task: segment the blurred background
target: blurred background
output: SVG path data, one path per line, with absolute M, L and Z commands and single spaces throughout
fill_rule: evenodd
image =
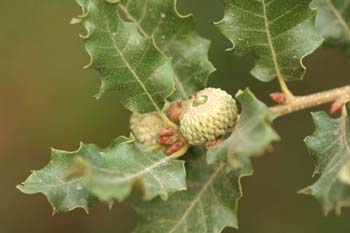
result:
M 14 187 L 26 178 L 32 169 L 41 169 L 49 160 L 51 147 L 66 150 L 73 150 L 77 148 L 80 141 L 97 144 L 103 148 L 119 135 L 128 135 L 129 130 L 127 126 L 129 114 L 119 103 L 118 97 L 112 93 L 97 101 L 92 96 L 98 91 L 100 79 L 95 71 L 82 68 L 89 60 L 84 50 L 82 42 L 78 36 L 83 30 L 81 25 L 69 25 L 70 19 L 81 12 L 74 0 L 0 0 L 0 7 L 0 185 L 0 233 L 19 233 L 23 232 L 38 233 L 129 233 L 138 218 L 127 203 L 118 204 L 110 211 L 102 204 L 95 205 L 87 216 L 82 210 L 51 216 L 52 211 L 50 206 L 43 195 L 23 195 Z M 313 127 L 309 111 L 303 111 L 277 120 L 274 126 L 284 140 L 275 144 L 274 150 L 263 157 L 254 159 L 255 175 L 242 180 L 244 195 L 240 202 L 239 215 L 240 229 L 224 231 L 239 233 L 350 233 L 350 209 L 344 209 L 342 216 L 337 217 L 332 214 L 324 218 L 320 204 L 311 197 L 298 195 L 297 191 L 313 182 L 313 167 L 312 160 L 303 142 L 304 137 L 312 133 Z M 268 94 L 279 89 L 276 82 L 266 84 L 256 81 L 248 74 L 253 64 L 250 56 L 237 58 L 233 54 L 224 51 L 230 44 L 211 23 L 222 19 L 223 9 L 219 0 L 178 0 L 180 13 L 193 13 L 198 25 L 198 31 L 202 36 L 212 40 L 209 56 L 217 70 L 210 78 L 210 85 L 223 88 L 233 94 L 239 89 L 249 86 L 260 99 L 271 105 Z M 297 94 L 303 94 L 335 87 L 349 83 L 350 66 L 341 50 L 333 48 L 322 48 L 305 60 L 308 71 L 303 81 L 290 84 L 291 89 Z

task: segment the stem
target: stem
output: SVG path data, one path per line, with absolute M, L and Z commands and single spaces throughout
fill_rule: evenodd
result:
M 280 116 L 283 116 L 294 112 L 313 107 L 332 102 L 338 99 L 349 100 L 350 100 L 350 85 L 346 85 L 346 86 L 330 90 L 317 93 L 304 96 L 296 97 L 292 99 L 286 104 L 273 107 L 269 108 L 274 112 L 276 113 Z
M 281 74 L 278 71 L 279 75 L 277 75 L 278 81 L 282 91 L 286 96 L 287 97 L 287 101 L 288 101 L 292 102 L 295 97 L 294 96 L 290 90 L 289 89 Z
M 160 117 L 163 121 L 165 125 L 169 127 L 174 129 L 178 129 L 178 126 L 168 118 L 164 112 L 160 110 L 161 111 L 157 111 Z
M 175 159 L 181 157 L 181 156 L 185 155 L 189 148 L 189 144 L 187 142 L 180 150 L 174 153 L 169 156 L 170 157 Z
M 281 72 L 277 57 L 277 54 L 274 47 L 273 43 L 273 39 L 270 32 L 270 22 L 268 21 L 267 12 L 267 5 L 264 0 L 261 1 L 263 8 L 263 15 L 266 33 L 266 35 L 269 47 L 270 47 L 272 59 L 278 80 L 282 91 L 286 96 L 288 101 L 293 101 L 294 97 L 292 93 L 288 88 Z

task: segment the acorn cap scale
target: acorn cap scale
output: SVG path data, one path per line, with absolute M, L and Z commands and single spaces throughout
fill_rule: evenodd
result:
M 207 88 L 200 91 L 193 95 L 184 108 L 180 121 L 180 131 L 187 140 L 189 144 L 196 145 L 201 145 L 208 141 L 216 139 L 226 134 L 235 126 L 237 118 L 237 106 L 235 101 L 231 95 L 220 89 L 216 88 Z

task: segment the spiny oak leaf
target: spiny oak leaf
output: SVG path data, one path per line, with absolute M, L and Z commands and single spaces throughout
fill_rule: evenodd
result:
M 164 54 L 173 59 L 173 67 L 176 75 L 174 77 L 176 87 L 176 91 L 171 98 L 188 98 L 194 93 L 206 87 L 209 74 L 214 71 L 214 67 L 208 60 L 209 41 L 199 36 L 196 30 L 194 19 L 191 15 L 183 16 L 179 14 L 176 8 L 177 0 L 165 0 L 161 1 L 157 0 L 139 1 L 117 0 L 108 0 L 117 4 L 121 15 L 127 20 L 136 24 L 142 35 L 146 38 L 153 37 L 157 46 Z
M 254 77 L 262 81 L 267 82 L 273 80 L 276 76 L 287 81 L 301 80 L 305 72 L 305 68 L 302 62 L 303 58 L 311 53 L 321 45 L 323 40 L 316 32 L 314 28 L 314 19 L 317 12 L 309 8 L 309 0 L 222 0 L 224 5 L 224 18 L 217 25 L 224 35 L 232 42 L 234 51 L 239 55 L 247 53 L 251 53 L 255 59 L 255 65 L 251 72 Z
M 102 152 L 103 166 L 97 166 L 93 163 L 86 163 L 88 172 L 84 176 L 88 189 L 100 199 L 106 201 L 110 201 L 114 199 L 121 201 L 127 198 L 135 184 L 140 184 L 143 188 L 145 200 L 150 200 L 159 195 L 163 200 L 167 199 L 169 195 L 177 191 L 186 189 L 186 173 L 184 165 L 184 161 L 175 159 L 170 156 L 165 155 L 161 150 L 154 150 L 151 151 L 141 144 L 131 139 L 123 138 L 119 138 Z
M 84 180 L 80 177 L 76 177 L 68 180 L 67 177 L 70 172 L 76 164 L 79 159 L 93 163 L 97 166 L 102 166 L 103 162 L 101 157 L 99 156 L 100 148 L 94 145 L 88 145 L 81 143 L 80 148 L 74 152 L 70 152 L 52 149 L 51 161 L 45 167 L 40 170 L 34 171 L 32 173 L 22 184 L 17 186 L 18 189 L 24 193 L 28 194 L 43 193 L 47 198 L 53 209 L 53 213 L 70 211 L 76 208 L 83 208 L 87 213 L 89 209 L 96 200 L 96 197 L 90 193 Z
M 238 169 L 228 171 L 224 163 L 219 163 L 215 165 L 207 165 L 204 156 L 197 155 L 188 159 L 186 165 L 188 173 L 187 184 L 188 182 L 188 190 L 176 193 L 165 202 L 160 199 L 145 203 L 141 203 L 136 206 L 136 210 L 143 218 L 141 222 L 135 227 L 134 233 L 191 233 L 195 232 L 220 233 L 225 227 L 238 227 L 237 215 L 238 201 L 242 195 L 241 190 L 240 181 L 241 177 L 251 175 L 252 171 L 251 163 L 248 158 L 240 158 L 240 165 Z
M 159 195 L 165 200 L 171 194 L 177 191 L 186 189 L 186 175 L 183 161 L 173 159 L 167 156 L 161 151 L 148 151 L 141 145 L 132 139 L 121 137 L 113 142 L 109 147 L 103 150 L 94 145 L 89 145 L 81 144 L 80 148 L 76 151 L 72 152 L 53 150 L 52 155 L 52 159 L 48 165 L 41 170 L 35 171 L 27 179 L 24 183 L 18 186 L 21 191 L 28 194 L 41 193 L 46 195 L 55 212 L 66 212 L 82 206 L 87 212 L 97 198 L 110 204 L 114 199 L 121 201 L 127 198 L 136 184 L 140 184 L 143 188 L 144 194 L 144 199 L 149 200 Z
M 304 194 L 310 194 L 317 198 L 323 205 L 323 209 L 326 214 L 333 209 L 338 213 L 340 213 L 342 207 L 350 207 L 350 130 L 349 111 L 344 109 L 341 116 L 336 119 L 330 117 L 324 112 L 313 113 L 313 118 L 316 129 L 312 136 L 307 137 L 305 141 L 308 148 L 315 160 L 316 165 L 315 174 L 319 174 L 318 180 L 312 185 L 301 191 Z
M 110 90 L 114 90 L 118 91 L 121 101 L 126 108 L 134 112 L 144 113 L 154 111 L 161 111 L 164 104 L 165 99 L 171 95 L 175 90 L 174 81 L 174 73 L 171 60 L 158 50 L 154 43 L 152 38 L 144 38 L 140 33 L 136 24 L 124 21 L 119 14 L 118 5 L 104 0 L 76 0 L 83 10 L 82 21 L 88 33 L 84 37 L 86 49 L 91 58 L 91 66 L 100 72 L 102 76 L 102 83 L 99 96 L 105 92 Z

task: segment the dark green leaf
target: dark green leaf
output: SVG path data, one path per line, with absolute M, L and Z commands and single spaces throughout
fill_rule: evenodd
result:
M 66 212 L 80 207 L 88 211 L 88 209 L 94 202 L 96 198 L 88 192 L 85 182 L 80 178 L 74 178 L 70 180 L 66 179 L 68 172 L 75 166 L 75 162 L 79 159 L 93 163 L 97 167 L 102 165 L 102 159 L 99 155 L 100 149 L 94 145 L 87 145 L 81 144 L 80 148 L 76 151 L 70 152 L 56 150 L 52 149 L 52 159 L 48 165 L 42 169 L 37 171 L 33 171 L 32 173 L 23 184 L 17 186 L 22 192 L 28 194 L 43 193 L 48 199 L 53 208 L 54 213 L 59 212 Z
M 135 23 L 138 27 L 139 31 L 147 38 L 153 36 L 158 47 L 168 56 L 173 58 L 173 64 L 176 75 L 175 82 L 177 91 L 174 97 L 178 97 L 187 98 L 195 92 L 204 88 L 207 86 L 207 80 L 209 75 L 214 69 L 212 65 L 208 60 L 207 54 L 209 47 L 209 41 L 199 36 L 195 29 L 195 23 L 192 16 L 180 16 L 176 11 L 176 0 L 151 0 L 147 1 L 109 0 L 111 2 L 117 2 L 121 13 L 128 20 Z
M 83 22 L 87 30 L 87 34 L 84 38 L 87 51 L 91 57 L 91 65 L 103 75 L 100 95 L 109 90 L 117 90 L 120 95 L 121 101 L 129 110 L 136 112 L 143 113 L 162 109 L 165 99 L 173 93 L 174 89 L 174 75 L 171 60 L 163 55 L 154 45 L 152 38 L 145 39 L 139 32 L 136 24 L 127 22 L 121 19 L 118 13 L 118 5 L 102 0 L 77 0 L 83 11 Z
M 313 135 L 306 138 L 305 142 L 310 152 L 315 159 L 316 165 L 315 173 L 320 175 L 319 179 L 311 186 L 308 187 L 301 191 L 301 193 L 313 195 L 322 202 L 325 213 L 327 214 L 330 210 L 335 209 L 337 213 L 340 213 L 341 207 L 350 206 L 350 128 L 348 112 L 344 110 L 342 116 L 337 119 L 330 118 L 326 113 L 322 112 L 314 113 L 313 117 L 316 129 Z
M 224 4 L 225 17 L 218 24 L 219 28 L 227 38 L 231 41 L 236 52 L 239 54 L 250 52 L 255 58 L 255 66 L 251 72 L 253 76 L 262 81 L 270 81 L 277 77 L 288 81 L 301 79 L 305 72 L 305 68 L 302 63 L 303 58 L 312 52 L 321 45 L 322 39 L 316 32 L 314 28 L 314 19 L 316 12 L 309 8 L 309 0 L 222 0 Z
M 273 129 L 271 126 L 272 121 L 276 118 L 276 114 L 272 113 L 265 104 L 260 101 L 248 90 L 238 92 L 236 96 L 242 107 L 242 111 L 237 124 L 234 130 L 228 139 L 225 140 L 223 144 L 213 147 L 208 151 L 207 160 L 210 165 L 221 159 L 229 159 L 238 155 L 247 157 L 259 155 L 265 152 L 272 142 L 279 140 L 279 136 Z
M 316 30 L 325 38 L 327 43 L 333 45 L 338 45 L 346 48 L 349 53 L 350 45 L 350 0 L 314 0 L 311 5 L 317 7 L 318 11 L 316 18 Z
M 215 165 L 207 165 L 203 156 L 195 155 L 187 161 L 188 180 L 187 178 L 188 190 L 174 194 L 167 202 L 157 199 L 151 202 L 143 203 L 137 206 L 137 212 L 142 215 L 143 221 L 138 225 L 134 231 L 136 233 L 192 233 L 196 232 L 217 233 L 221 232 L 226 227 L 233 227 L 237 228 L 237 213 L 238 199 L 242 196 L 240 184 L 240 177 L 252 174 L 251 162 L 247 160 L 240 160 L 240 164 L 239 169 L 227 173 L 223 163 Z

